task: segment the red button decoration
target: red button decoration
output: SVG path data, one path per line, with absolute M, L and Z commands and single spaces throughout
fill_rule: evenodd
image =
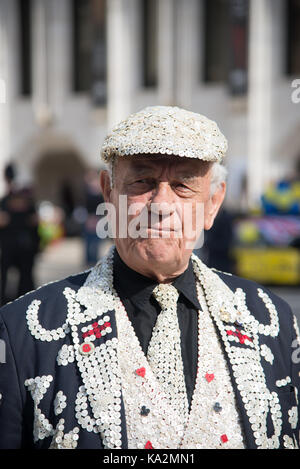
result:
M 106 322 L 102 325 L 101 326 L 96 322 L 92 324 L 92 329 L 82 334 L 82 337 L 85 338 L 92 335 L 95 335 L 96 338 L 101 338 L 101 331 L 109 327 L 111 327 L 111 323 L 110 322 Z
M 151 442 L 149 441 L 148 440 L 145 446 L 145 449 L 154 449 Z
M 212 374 L 206 373 L 205 378 L 209 384 L 214 378 L 214 374 L 212 373 L 210 373 Z
M 245 343 L 245 340 L 250 340 L 248 341 L 252 342 L 252 339 L 246 335 L 243 335 L 236 327 L 236 329 L 235 331 L 229 330 L 226 331 L 227 335 L 232 335 L 238 337 L 240 343 L 243 344 Z
M 228 438 L 226 434 L 222 434 L 224 435 L 221 435 L 221 439 L 222 443 L 224 443 L 228 442 Z
M 146 370 L 144 367 L 142 367 L 136 370 L 136 374 L 142 377 L 143 377 L 145 376 Z
M 91 350 L 91 346 L 88 344 L 84 344 L 82 347 L 82 351 L 86 353 L 90 352 Z
M 82 355 L 87 355 L 91 354 L 94 350 L 94 348 L 95 348 L 93 344 L 88 342 L 84 342 L 86 343 L 81 344 L 79 350 Z

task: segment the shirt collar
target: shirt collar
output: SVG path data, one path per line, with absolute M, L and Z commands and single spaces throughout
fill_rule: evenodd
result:
M 120 257 L 116 249 L 115 248 L 114 261 L 114 277 L 115 287 L 122 292 L 122 295 L 129 299 L 138 306 L 144 307 L 145 301 L 149 301 L 157 282 L 150 278 L 146 277 L 130 268 L 126 265 Z M 174 280 L 172 284 L 197 310 L 200 309 L 200 305 L 197 295 L 195 278 L 191 258 L 187 269 Z

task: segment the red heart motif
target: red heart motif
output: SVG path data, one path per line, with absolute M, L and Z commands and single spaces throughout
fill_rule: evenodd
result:
M 146 370 L 144 367 L 142 367 L 136 370 L 136 374 L 142 377 L 143 377 L 145 376 Z
M 206 379 L 208 383 L 212 381 L 214 378 L 214 374 L 212 374 L 206 373 L 205 378 Z
M 146 446 L 145 444 L 145 449 L 153 449 L 153 447 L 150 441 L 147 441 Z

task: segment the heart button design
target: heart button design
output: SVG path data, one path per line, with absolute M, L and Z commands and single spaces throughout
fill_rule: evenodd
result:
M 209 384 L 214 378 L 214 374 L 212 373 L 213 374 L 206 373 L 205 378 Z
M 137 368 L 136 373 L 137 375 L 143 377 L 145 376 L 146 370 L 144 367 L 142 367 L 138 369 Z
M 148 440 L 145 446 L 145 449 L 154 449 L 151 442 L 149 441 Z

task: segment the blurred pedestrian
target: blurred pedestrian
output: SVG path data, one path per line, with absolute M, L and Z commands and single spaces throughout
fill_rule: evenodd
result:
M 233 219 L 228 209 L 222 208 L 216 217 L 213 227 L 205 233 L 205 247 L 207 256 L 206 261 L 207 266 L 222 271 L 232 273 L 234 268 L 233 263 L 233 259 L 231 251 L 233 243 Z
M 88 171 L 85 177 L 85 198 L 86 218 L 85 218 L 83 234 L 85 245 L 85 264 L 88 266 L 94 266 L 98 260 L 98 256 L 101 239 L 97 236 L 96 230 L 97 224 L 99 220 L 99 216 L 96 215 L 97 208 L 99 204 L 105 202 L 99 188 L 99 182 L 98 171 L 91 169 L 93 170 Z
M 39 246 L 38 227 L 38 219 L 30 191 L 25 189 L 17 189 L 15 186 L 15 171 L 13 166 L 9 165 L 5 170 L 4 175 L 7 187 L 6 194 L 0 201 L 0 237 L 1 259 L 1 305 L 2 305 L 34 289 L 33 271 L 34 261 Z M 13 293 L 11 288 L 8 284 L 8 276 L 11 268 L 16 268 L 18 275 L 18 280 Z

